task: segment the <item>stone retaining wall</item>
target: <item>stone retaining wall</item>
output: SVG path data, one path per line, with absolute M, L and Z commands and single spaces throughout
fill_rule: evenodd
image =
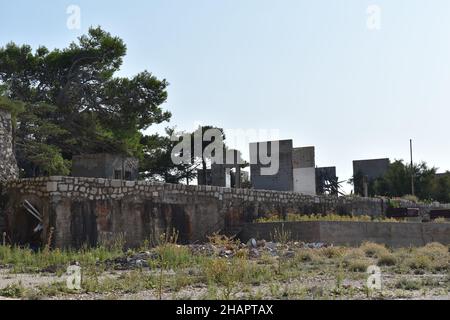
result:
M 306 214 L 331 212 L 358 215 L 383 216 L 387 205 L 386 200 L 375 198 L 317 196 L 310 196 L 287 192 L 223 188 L 211 186 L 195 186 L 102 179 L 96 178 L 56 177 L 13 180 L 7 184 L 9 201 L 6 211 L 8 231 L 14 242 L 25 243 L 30 241 L 30 234 L 37 223 L 22 207 L 23 200 L 27 200 L 41 212 L 44 220 L 44 229 L 39 241 L 45 243 L 50 239 L 57 247 L 76 246 L 87 244 L 95 245 L 101 240 L 123 237 L 128 245 L 133 246 L 139 245 L 145 239 L 156 241 L 162 233 L 169 232 L 174 228 L 179 230 L 181 242 L 192 242 L 204 240 L 206 236 L 218 231 L 234 234 L 239 232 L 245 223 L 252 222 L 256 218 L 274 214 L 283 215 L 289 212 Z M 421 213 L 425 213 L 432 208 L 447 208 L 447 205 L 420 205 Z M 404 205 L 419 207 L 413 203 L 403 203 Z

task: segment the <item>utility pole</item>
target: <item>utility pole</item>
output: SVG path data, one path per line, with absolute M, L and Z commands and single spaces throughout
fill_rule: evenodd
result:
M 413 196 L 415 195 L 414 178 L 414 168 L 413 164 L 412 145 L 412 139 L 410 139 L 410 148 L 411 166 L 411 191 Z

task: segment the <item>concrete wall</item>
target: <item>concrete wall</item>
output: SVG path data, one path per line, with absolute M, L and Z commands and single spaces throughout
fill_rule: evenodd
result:
M 123 156 L 104 153 L 98 154 L 90 154 L 74 156 L 72 160 L 72 176 L 77 177 L 85 177 L 102 178 L 115 179 L 115 171 L 120 171 L 123 179 L 127 178 L 127 180 L 137 180 L 139 176 L 138 171 L 138 167 L 139 163 L 137 159 Z M 125 173 L 129 172 L 130 176 L 126 178 Z
M 96 244 L 100 239 L 111 238 L 123 235 L 128 246 L 137 246 L 146 239 L 157 239 L 164 232 L 169 232 L 174 228 L 180 231 L 180 240 L 184 242 L 192 242 L 204 240 L 206 236 L 218 231 L 230 234 L 237 234 L 245 224 L 257 218 L 276 214 L 282 216 L 288 213 L 306 214 L 334 212 L 344 214 L 382 216 L 387 208 L 387 202 L 383 199 L 352 197 L 311 196 L 290 192 L 242 189 L 233 189 L 208 186 L 194 186 L 115 180 L 97 178 L 47 177 L 46 178 L 24 179 L 8 182 L 6 186 L 9 199 L 6 210 L 8 233 L 15 242 L 28 243 L 32 236 L 31 231 L 38 223 L 21 207 L 24 200 L 29 200 L 44 217 L 44 229 L 40 237 L 41 243 L 46 243 L 50 233 L 50 227 L 54 228 L 53 242 L 56 247 L 78 246 L 83 243 Z M 432 208 L 450 208 L 450 205 L 418 205 L 404 201 L 399 205 L 419 207 L 422 215 Z
M 292 153 L 293 151 L 293 167 L 296 168 L 306 168 L 315 167 L 315 147 L 311 146 L 309 147 L 305 147 L 293 148 Z
M 297 168 L 293 169 L 294 185 L 294 192 L 297 192 L 309 195 L 316 195 L 316 182 L 315 167 L 310 168 Z
M 294 148 L 292 152 L 293 154 L 293 173 L 294 185 L 293 191 L 309 195 L 315 195 L 316 193 L 315 151 L 315 147 L 303 147 L 299 148 Z
M 325 187 L 325 183 L 329 183 L 332 181 L 338 181 L 338 178 L 336 172 L 336 167 L 316 167 L 315 169 L 316 183 L 316 193 L 321 194 L 322 194 L 326 191 L 324 187 Z M 335 195 L 337 195 L 337 191 L 334 191 Z
M 243 162 L 241 153 L 237 150 L 229 149 L 224 154 L 222 160 L 217 163 L 213 162 L 210 169 L 206 169 L 207 173 L 206 185 L 216 186 L 221 187 L 233 187 L 240 188 L 241 179 L 235 179 L 240 176 L 241 167 L 240 169 L 241 160 Z M 197 170 L 198 178 L 198 184 L 203 185 L 203 180 L 204 174 L 202 169 Z
M 316 177 L 318 177 L 320 179 L 326 180 L 333 179 L 337 179 L 337 174 L 336 167 L 332 166 L 334 167 L 316 167 Z
M 289 191 L 293 191 L 293 175 L 292 152 L 293 143 L 292 140 L 283 140 L 279 141 L 279 169 L 276 175 L 261 175 L 261 167 L 269 167 L 262 164 L 258 155 L 262 144 L 268 144 L 268 153 L 271 154 L 272 146 L 272 142 L 250 143 L 250 161 L 251 181 L 253 188 L 263 190 Z
M 251 238 L 271 240 L 276 230 L 283 230 L 290 233 L 292 240 L 302 241 L 307 243 L 320 242 L 330 244 L 339 245 L 358 246 L 364 242 L 369 241 L 387 245 L 393 247 L 423 246 L 431 242 L 439 242 L 446 245 L 450 244 L 450 223 L 415 223 L 363 222 L 340 222 L 312 221 L 310 222 L 261 223 L 246 225 L 241 232 L 240 237 L 243 241 L 247 241 Z
M 359 171 L 363 176 L 367 176 L 369 180 L 372 180 L 381 177 L 386 173 L 388 169 L 390 164 L 389 159 L 385 158 L 386 159 L 377 159 L 361 160 L 357 160 L 353 161 L 353 174 L 356 175 Z

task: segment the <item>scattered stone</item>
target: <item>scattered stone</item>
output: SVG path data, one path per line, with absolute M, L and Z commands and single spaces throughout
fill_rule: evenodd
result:
M 222 249 L 219 254 L 220 257 L 230 258 L 230 257 L 234 256 L 234 252 L 231 250 L 226 250 Z
M 306 248 L 314 249 L 318 249 L 326 247 L 327 247 L 329 246 L 323 243 L 319 242 L 317 243 L 309 243 L 303 244 L 303 247 Z
M 249 251 L 249 258 L 255 259 L 260 258 L 261 255 L 258 249 L 254 248 L 251 248 Z
M 260 240 L 258 241 L 257 242 L 257 247 L 265 247 L 266 245 L 266 241 L 264 240 Z
M 293 251 L 287 251 L 286 253 L 285 251 L 284 258 L 294 258 L 295 256 L 295 252 Z
M 247 246 L 252 248 L 256 248 L 257 246 L 257 241 L 253 238 L 251 239 L 247 242 Z
M 197 244 L 189 245 L 189 247 L 191 251 L 192 254 L 196 255 L 200 255 L 211 256 L 215 254 L 218 254 L 218 251 L 216 247 L 211 244 L 207 243 L 209 244 Z
M 106 260 L 105 263 L 106 265 L 115 270 L 125 270 L 130 269 L 147 268 L 149 267 L 148 260 L 154 260 L 159 259 L 159 255 L 155 252 L 145 251 L 147 252 L 142 252 L 129 256 L 124 256 L 120 257 L 110 260 Z

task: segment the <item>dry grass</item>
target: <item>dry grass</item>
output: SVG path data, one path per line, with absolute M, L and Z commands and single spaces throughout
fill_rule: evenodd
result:
M 191 251 L 189 247 L 176 244 L 176 234 L 162 237 L 157 247 L 149 249 L 158 254 L 149 263 L 150 269 L 129 270 L 122 272 L 106 274 L 102 261 L 111 255 L 95 249 L 70 253 L 56 251 L 47 253 L 54 256 L 49 259 L 54 263 L 64 262 L 70 257 L 76 257 L 81 261 L 99 262 L 84 264 L 81 294 L 112 296 L 150 292 L 157 298 L 172 296 L 186 296 L 190 298 L 189 289 L 203 287 L 202 298 L 213 299 L 260 299 L 273 298 L 277 299 L 330 298 L 365 298 L 366 294 L 363 289 L 367 278 L 367 266 L 378 264 L 384 274 L 389 274 L 389 288 L 398 291 L 402 294 L 420 291 L 424 288 L 428 290 L 448 289 L 450 282 L 448 277 L 450 256 L 448 247 L 437 243 L 431 243 L 421 248 L 388 249 L 383 245 L 367 242 L 356 248 L 346 247 L 327 247 L 318 249 L 306 248 L 286 240 L 286 244 L 276 247 L 277 253 L 261 250 L 261 257 L 249 259 L 247 255 L 248 249 L 235 239 L 217 235 L 210 236 L 211 245 L 217 248 L 217 253 L 205 255 Z M 47 285 L 43 285 L 33 290 L 18 284 L 0 288 L 0 295 L 23 298 L 28 296 L 35 297 L 70 296 L 74 294 L 67 289 L 63 280 Z M 35 270 L 38 263 L 33 255 L 24 249 L 0 248 L 1 254 L 11 262 L 20 265 L 23 270 Z M 218 253 L 225 249 L 234 251 L 234 255 L 223 257 Z M 422 277 L 430 277 L 426 282 Z
M 332 213 L 326 214 L 317 214 L 307 215 L 296 213 L 287 213 L 286 219 L 282 219 L 279 215 L 272 215 L 267 217 L 259 218 L 254 222 L 260 223 L 283 222 L 298 222 L 321 221 L 328 221 L 351 222 L 368 222 L 372 221 L 383 222 L 401 222 L 395 219 L 385 218 L 375 218 L 370 216 L 364 215 L 353 216 L 351 215 L 340 215 Z
M 393 266 L 397 264 L 397 259 L 394 254 L 390 253 L 384 253 L 379 255 L 378 258 L 377 265 L 380 266 Z
M 381 256 L 385 256 L 389 254 L 391 252 L 383 245 L 371 242 L 364 242 L 360 247 L 360 249 L 364 251 L 365 255 L 368 257 L 378 258 Z

